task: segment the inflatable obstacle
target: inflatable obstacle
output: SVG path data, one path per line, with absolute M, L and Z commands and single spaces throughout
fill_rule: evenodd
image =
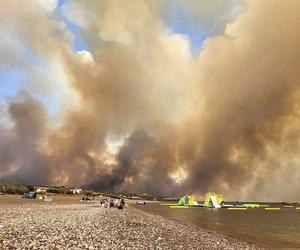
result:
M 216 194 L 212 192 L 210 192 L 206 194 L 205 202 L 204 203 L 204 207 L 215 208 L 221 208 L 224 203 L 223 199 L 223 195 Z
M 193 196 L 187 195 L 186 195 L 181 198 L 180 199 L 177 205 L 180 206 L 196 206 L 198 205 L 197 201 L 194 200 Z

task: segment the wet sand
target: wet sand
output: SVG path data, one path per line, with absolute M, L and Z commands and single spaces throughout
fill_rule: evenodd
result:
M 138 209 L 128 206 L 124 210 L 120 210 L 113 208 L 100 208 L 97 203 L 81 203 L 77 201 L 60 199 L 59 201 L 49 202 L 7 198 L 0 197 L 0 249 L 259 249 L 259 247 L 224 235 L 220 233 L 182 224 L 157 215 L 149 214 Z

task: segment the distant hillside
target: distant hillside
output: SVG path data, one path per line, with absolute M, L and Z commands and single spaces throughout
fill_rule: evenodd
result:
M 68 187 L 62 186 L 36 186 L 23 184 L 15 183 L 0 183 L 0 193 L 9 194 L 23 194 L 32 191 L 36 191 L 36 192 L 41 194 L 50 193 L 57 194 L 70 195 L 74 194 L 73 189 Z M 94 192 L 92 191 L 79 189 L 81 190 L 81 192 L 76 194 L 90 195 Z
M 22 184 L 0 183 L 0 192 L 7 194 L 24 194 L 26 192 L 33 191 L 34 189 L 34 187 L 29 185 Z

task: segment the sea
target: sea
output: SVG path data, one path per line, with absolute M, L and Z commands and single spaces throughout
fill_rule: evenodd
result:
M 164 205 L 160 202 L 150 202 L 145 205 L 134 205 L 134 206 L 147 212 L 163 216 L 173 220 L 176 220 L 186 224 L 190 224 L 203 227 L 212 230 L 221 232 L 227 235 L 260 245 L 270 249 L 300 249 L 300 211 L 295 208 L 297 206 L 287 207 L 280 203 L 263 203 L 273 207 L 281 208 L 280 210 L 274 211 L 269 211 L 262 208 L 256 208 L 244 210 L 229 210 L 225 208 L 216 209 L 200 207 L 190 207 L 187 209 L 173 209 L 168 206 Z

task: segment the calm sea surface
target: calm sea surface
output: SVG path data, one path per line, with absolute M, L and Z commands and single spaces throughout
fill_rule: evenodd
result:
M 300 210 L 295 210 L 295 208 L 285 208 L 280 204 L 271 204 L 272 207 L 281 207 L 281 211 L 266 211 L 262 208 L 254 209 L 249 209 L 245 211 L 231 211 L 224 208 L 218 209 L 199 208 L 177 209 L 172 209 L 167 206 L 161 206 L 160 203 L 148 203 L 143 206 L 135 206 L 148 212 L 164 216 L 172 219 L 181 221 L 185 223 L 199 225 L 206 228 L 216 230 L 232 236 L 262 245 L 269 248 L 280 248 L 284 249 L 291 248 L 300 248 Z

